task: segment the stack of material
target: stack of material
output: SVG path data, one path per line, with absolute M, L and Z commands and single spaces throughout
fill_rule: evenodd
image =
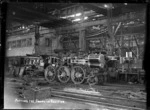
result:
M 97 90 L 91 89 L 93 90 L 88 90 L 80 88 L 79 89 L 73 88 L 64 88 L 64 91 L 72 92 L 86 94 L 90 94 L 99 95 L 103 95 L 101 93 L 96 91 Z
M 24 90 L 23 94 L 25 99 L 30 100 L 41 100 L 46 99 L 51 97 L 51 93 L 50 90 L 44 89 L 46 90 L 40 90 L 38 91 L 37 89 L 37 91 L 33 89 L 28 89 L 30 90 Z
M 128 91 L 130 90 L 126 91 L 119 91 L 121 90 L 114 92 L 120 94 L 121 94 L 121 95 L 126 97 L 127 98 L 132 99 L 145 100 L 146 100 L 146 93 L 142 91 L 132 92 L 134 91 Z

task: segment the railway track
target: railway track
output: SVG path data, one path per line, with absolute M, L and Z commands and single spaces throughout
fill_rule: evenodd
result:
M 60 91 L 52 89 L 51 91 L 52 95 L 53 96 L 67 98 L 69 98 L 81 101 L 85 102 L 84 101 L 92 103 L 101 104 L 108 106 L 123 108 L 127 109 L 136 110 L 141 110 L 145 107 L 143 106 L 146 106 L 146 102 L 145 101 L 135 100 L 131 100 L 123 98 L 116 98 L 107 96 L 93 95 L 88 94 L 76 93 L 72 92 Z M 136 105 L 137 107 L 134 106 Z
M 140 86 L 133 86 L 132 84 L 132 86 L 117 84 L 109 84 L 107 83 L 103 85 L 95 85 L 92 87 L 97 89 L 96 90 L 100 92 L 106 93 L 110 94 L 108 93 L 116 93 L 117 90 L 126 90 L 124 91 L 128 90 L 131 90 L 136 89 L 144 91 L 145 90 L 144 87 Z M 78 85 L 77 86 L 71 83 L 67 83 L 67 85 L 59 82 L 47 83 L 48 82 L 44 81 L 44 78 L 40 78 L 40 81 L 39 78 L 35 79 L 38 80 L 38 84 L 36 84 L 40 87 L 51 87 L 56 89 L 69 88 L 71 87 L 72 89 L 72 87 L 80 89 L 78 88 L 81 88 L 88 89 L 89 87 L 90 86 L 86 84 L 82 84 Z M 15 85 L 16 84 L 18 83 L 20 86 L 23 82 L 23 80 L 18 78 L 17 79 L 15 78 L 7 78 L 7 81 L 6 82 L 10 84 L 11 84 L 13 81 Z
M 50 87 L 45 87 L 47 88 L 35 89 L 34 88 L 35 93 L 39 92 L 40 91 L 46 90 L 50 92 L 51 96 L 50 94 L 51 97 L 67 99 L 67 100 L 80 102 L 83 103 L 88 103 L 92 104 L 103 105 L 107 107 L 111 108 L 111 110 L 119 110 L 117 109 L 122 110 L 146 110 L 143 108 L 146 108 L 146 102 L 137 100 L 131 100 L 120 98 L 114 98 L 106 96 L 102 96 L 96 95 L 85 94 L 70 92 L 62 91 L 55 89 L 54 89 Z M 34 99 L 35 101 L 36 99 L 36 95 Z M 48 96 L 47 98 L 49 98 Z
M 35 91 L 37 92 L 41 90 L 41 91 L 46 90 L 50 91 L 51 96 L 53 97 L 66 99 L 76 101 L 83 103 L 88 103 L 92 104 L 103 105 L 109 107 L 113 110 L 118 110 L 119 108 L 119 110 L 123 109 L 128 110 L 146 110 L 143 108 L 146 108 L 146 102 L 144 101 L 135 100 L 131 100 L 123 98 L 116 98 L 105 96 L 95 95 L 85 94 L 72 92 L 62 91 L 56 89 L 50 88 L 52 87 L 48 87 L 46 88 L 36 89 Z M 36 97 L 35 98 L 36 100 Z
M 120 98 L 107 96 L 95 95 L 87 94 L 72 92 L 65 91 L 57 89 L 55 88 L 54 90 L 53 86 L 49 87 L 39 87 L 39 89 L 35 89 L 33 90 L 37 92 L 41 90 L 46 90 L 50 91 L 51 96 L 61 98 L 83 102 L 94 104 L 103 105 L 113 108 L 115 110 L 117 108 L 121 109 L 134 110 L 144 110 L 145 107 L 146 109 L 146 101 L 137 100 L 133 100 L 125 98 Z M 110 91 L 104 90 L 100 90 L 104 92 L 108 92 Z M 16 86 L 21 86 L 20 84 Z M 14 80 L 16 79 L 11 79 Z M 17 79 L 16 82 L 17 84 Z M 60 85 L 62 84 L 57 84 Z
M 107 83 L 103 85 L 105 86 L 109 86 L 122 87 L 128 88 L 139 87 L 145 87 L 144 83 L 143 86 L 141 83 L 140 85 L 132 84 L 134 85 L 130 84 L 132 85 L 126 84 L 113 84 Z
M 146 110 L 144 109 L 134 107 L 130 107 L 121 105 L 113 104 L 109 103 L 101 102 L 90 100 L 79 98 L 67 96 L 65 96 L 58 94 L 60 95 L 56 94 L 58 95 L 54 94 L 52 95 L 56 97 L 72 100 L 78 101 L 82 102 L 80 103 L 87 102 L 85 103 L 95 104 L 107 106 L 107 108 L 110 108 L 112 110 Z
M 133 86 L 132 84 L 132 86 L 117 84 L 109 84 L 107 83 L 103 85 L 95 85 L 91 87 L 96 89 L 95 90 L 100 92 L 107 93 L 116 93 L 117 90 L 122 90 L 122 91 L 126 90 L 124 91 L 129 90 L 135 90 L 133 91 L 139 90 L 137 91 L 141 90 L 143 91 L 146 89 L 142 86 Z M 36 79 L 38 83 L 37 82 L 37 86 L 42 87 L 51 87 L 56 89 L 69 88 L 73 88 L 71 87 L 78 89 L 82 88 L 85 89 L 89 89 L 89 86 L 90 85 L 86 84 L 75 85 L 71 83 L 67 83 L 67 85 L 59 82 L 56 82 L 56 81 L 52 83 L 46 83 L 48 82 L 44 81 L 44 78 L 40 78 L 40 81 L 39 78 Z M 14 84 L 20 83 L 19 84 L 23 83 L 23 80 L 21 79 L 11 78 L 7 78 L 7 83 L 12 84 L 10 83 L 14 82 Z
M 115 87 L 120 87 L 129 88 L 138 87 L 142 88 L 146 87 L 143 85 L 137 85 L 133 84 L 135 85 L 120 84 L 114 84 L 106 83 L 102 85 L 97 85 L 95 86 L 108 87 L 106 86 Z M 56 81 L 53 82 L 49 83 L 49 85 L 54 85 L 52 84 L 61 85 L 67 85 Z M 22 79 L 18 78 L 5 78 L 9 80 L 24 81 Z M 37 79 L 40 83 L 41 80 L 41 82 L 45 81 L 45 82 L 47 81 L 43 78 L 35 78 L 36 81 Z M 74 84 L 70 82 L 66 83 L 69 85 L 70 83 L 70 85 L 74 85 Z M 82 85 L 89 85 L 87 84 L 79 84 Z

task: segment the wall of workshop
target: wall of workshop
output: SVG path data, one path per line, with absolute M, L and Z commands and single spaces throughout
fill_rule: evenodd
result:
M 35 40 L 34 37 L 34 33 L 30 33 L 26 35 L 21 35 L 11 36 L 7 38 L 6 43 L 6 47 L 8 46 L 8 42 L 13 41 L 19 40 L 23 39 L 32 38 L 32 45 L 30 46 L 21 47 L 13 48 L 6 48 L 6 54 L 7 57 L 16 56 L 25 56 L 27 54 L 32 54 L 34 51 L 34 44 Z
M 52 39 L 51 38 L 52 34 L 48 33 L 50 34 L 46 34 L 42 35 L 42 36 L 39 41 L 40 42 L 39 45 L 39 49 L 38 47 L 39 51 L 38 49 L 39 54 L 44 54 L 48 55 L 51 54 L 52 47 L 50 46 L 46 46 L 46 38 Z
M 49 55 L 53 54 L 55 49 L 62 49 L 62 46 L 59 41 L 60 41 L 61 35 L 57 35 L 55 32 L 55 30 L 51 31 L 53 32 L 48 32 L 45 34 L 39 33 L 43 36 L 40 38 L 40 43 L 39 50 L 40 54 L 44 54 Z M 46 38 L 49 38 L 51 42 L 52 43 L 48 46 L 46 46 Z
M 53 35 L 55 36 L 52 40 L 52 50 L 54 51 L 56 49 L 62 49 L 62 43 L 61 45 L 60 40 L 62 36 L 63 35 Z
M 43 28 L 41 29 L 40 27 L 40 32 L 41 38 L 39 39 L 38 54 L 44 54 L 49 55 L 53 54 L 53 50 L 56 49 L 61 49 L 62 47 L 59 41 L 61 37 L 60 35 L 56 35 L 55 32 L 55 30 L 47 29 L 48 28 Z M 35 52 L 35 46 L 34 48 L 35 40 L 35 34 L 33 31 L 32 33 L 24 34 L 20 35 L 22 34 L 19 35 L 9 36 L 6 42 L 14 41 L 23 39 L 32 38 L 32 45 L 23 47 L 9 48 L 6 49 L 6 55 L 7 57 L 16 56 L 26 56 L 26 54 L 34 54 Z M 51 45 L 47 46 L 46 43 L 46 38 L 49 38 L 51 42 Z

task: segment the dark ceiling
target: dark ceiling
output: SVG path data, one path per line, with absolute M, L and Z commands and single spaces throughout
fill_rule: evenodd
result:
M 35 3 L 12 3 L 8 5 L 7 18 L 8 24 L 8 28 L 13 27 L 14 27 L 20 24 L 24 24 L 28 25 L 37 23 L 41 22 L 42 23 L 49 21 L 50 22 L 54 22 L 58 21 L 58 22 L 60 21 L 61 23 L 61 19 L 58 19 L 57 14 L 53 15 L 51 14 L 54 14 L 49 12 L 53 12 L 56 11 L 67 6 L 69 6 L 72 4 L 68 5 L 70 4 L 51 4 L 53 3 L 49 4 Z M 64 24 L 65 22 L 69 23 L 65 20 L 63 20 Z
M 103 6 L 106 4 L 94 3 L 38 3 L 34 2 L 36 3 L 10 3 L 8 4 L 7 13 L 7 30 L 11 30 L 21 25 L 25 25 L 38 24 L 42 26 L 54 28 L 73 24 L 70 20 L 60 18 L 60 17 L 62 14 L 62 10 L 66 8 L 70 8 L 74 6 L 78 6 L 79 5 L 84 7 L 84 10 L 92 10 L 96 13 L 98 14 L 102 14 L 105 16 L 107 16 L 107 9 Z M 116 4 L 112 4 L 113 8 L 112 12 L 114 16 L 116 16 L 124 12 L 136 11 L 141 10 L 141 7 L 144 7 L 144 5 L 138 5 L 138 6 L 135 4 L 125 5 L 122 3 L 118 3 Z

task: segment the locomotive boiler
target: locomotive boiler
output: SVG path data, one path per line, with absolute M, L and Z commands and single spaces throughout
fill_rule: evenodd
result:
M 75 59 L 73 69 L 72 67 L 71 76 L 72 81 L 76 84 L 80 84 L 84 82 L 84 80 L 87 80 L 88 83 L 98 84 L 96 83 L 101 82 L 102 84 L 103 80 L 103 74 L 105 66 L 105 56 L 102 54 L 90 54 L 81 59 Z
M 66 56 L 58 57 L 50 56 L 46 58 L 47 66 L 45 69 L 44 76 L 45 74 L 45 79 L 50 83 L 57 79 L 58 81 L 62 83 L 66 83 L 70 81 L 70 80 L 75 84 L 80 84 L 86 81 L 87 81 L 87 83 L 97 84 L 99 83 L 103 83 L 103 74 L 106 70 L 105 68 L 106 66 L 105 55 L 101 54 L 94 54 L 82 55 L 82 57 L 78 55 L 79 56 L 75 55 L 74 56 L 70 54 L 70 56 Z
M 107 72 L 107 63 L 106 56 L 100 53 L 101 54 L 86 54 L 81 56 L 79 55 L 74 55 L 70 54 L 68 57 L 68 55 L 56 56 L 52 55 L 54 56 L 49 55 L 45 56 L 45 57 L 41 55 L 42 56 L 28 56 L 24 57 L 24 64 L 23 69 L 24 69 L 22 73 L 20 71 L 20 76 L 22 77 L 25 75 L 29 75 L 32 77 L 40 75 L 37 73 L 42 73 L 42 75 L 46 80 L 47 82 L 51 83 L 54 81 L 58 81 L 62 83 L 67 83 L 71 80 L 74 84 L 81 84 L 85 82 L 89 83 L 90 84 L 98 84 L 98 83 L 102 84 L 104 81 L 104 72 Z M 111 60 L 113 59 L 108 58 Z

